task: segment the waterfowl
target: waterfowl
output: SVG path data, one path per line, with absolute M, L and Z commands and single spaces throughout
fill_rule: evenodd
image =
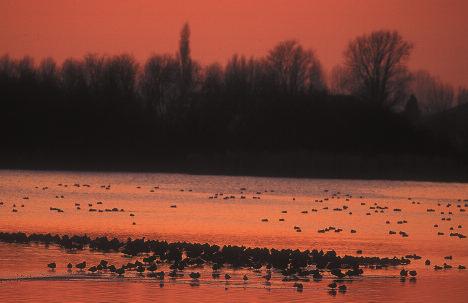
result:
M 123 266 L 120 268 L 116 269 L 116 271 L 115 271 L 119 276 L 123 276 L 125 273 L 125 269 Z
M 86 263 L 85 261 L 80 263 L 79 263 L 75 265 L 75 267 L 81 270 L 85 269 L 86 267 Z
M 157 269 L 157 265 L 154 263 L 150 265 L 147 269 L 148 271 L 153 272 Z
M 105 260 L 101 260 L 99 264 L 99 267 L 100 265 L 103 269 L 107 269 L 108 263 L 109 262 Z
M 51 269 L 55 269 L 56 267 L 56 263 L 54 262 L 50 263 L 46 266 Z
M 296 282 L 295 284 L 294 282 L 294 287 L 295 287 L 297 291 L 303 291 L 303 284 L 301 283 Z
M 323 277 L 321 273 L 320 275 L 320 273 L 318 270 L 314 272 L 313 275 L 313 279 L 317 281 L 322 279 Z
M 346 275 L 342 273 L 340 269 L 333 269 L 329 272 L 333 275 L 341 279 L 342 278 Z
M 220 273 L 217 272 L 213 272 L 212 275 L 213 278 L 216 279 L 220 277 Z

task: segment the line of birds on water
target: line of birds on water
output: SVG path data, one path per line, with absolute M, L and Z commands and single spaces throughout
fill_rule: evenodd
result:
M 123 278 L 125 274 L 131 271 L 136 271 L 138 277 L 144 277 L 144 272 L 148 271 L 147 277 L 160 280 L 160 285 L 163 286 L 166 275 L 165 271 L 157 271 L 158 267 L 155 262 L 156 258 L 153 256 L 143 258 L 144 264 L 138 260 L 133 263 L 130 262 L 120 267 L 117 267 L 106 260 L 101 260 L 98 265 L 94 265 L 87 268 L 87 262 L 85 261 L 75 264 L 69 263 L 66 266 L 68 272 L 70 272 L 75 268 L 84 273 L 86 269 L 92 274 L 103 272 L 109 272 Z M 348 288 L 345 284 L 337 284 L 346 282 L 342 279 L 346 276 L 339 271 L 336 270 L 331 272 L 338 278 L 328 285 L 330 294 L 335 295 L 337 290 L 342 293 L 346 292 Z M 304 288 L 304 284 L 297 281 L 310 282 L 309 278 L 297 278 L 286 277 L 281 280 L 284 282 L 296 281 L 292 285 L 297 291 L 302 292 Z M 191 278 L 190 286 L 200 286 L 201 272 L 192 271 L 187 275 Z M 184 277 L 184 273 L 175 266 L 171 266 L 171 270 L 167 275 L 172 280 Z M 260 275 L 264 281 L 264 285 L 271 286 L 272 272 L 270 267 L 267 267 L 264 275 Z M 212 269 L 213 271 L 211 275 L 213 279 L 220 279 L 222 274 L 220 271 L 221 267 L 217 264 L 213 264 Z M 318 282 L 322 280 L 323 276 L 319 271 L 314 271 L 313 280 Z M 57 263 L 53 262 L 46 265 L 50 270 L 55 271 L 57 267 Z M 224 273 L 224 281 L 228 284 L 232 277 L 229 273 Z M 242 282 L 246 284 L 250 279 L 247 274 L 242 274 Z M 261 273 L 260 267 L 255 267 L 254 273 Z

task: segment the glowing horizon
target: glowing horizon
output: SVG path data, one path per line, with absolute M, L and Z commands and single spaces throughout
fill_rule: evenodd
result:
M 194 2 L 184 1 L 147 1 L 141 0 L 129 2 L 104 0 L 98 1 L 48 1 L 46 6 L 38 1 L 22 0 L 15 1 L 5 0 L 0 3 L 0 26 L 4 29 L 0 34 L 0 54 L 7 53 L 14 57 L 30 55 L 37 60 L 50 56 L 60 62 L 69 57 L 80 57 L 88 53 L 110 54 L 131 53 L 141 62 L 153 53 L 176 53 L 180 29 L 184 22 L 190 22 L 192 34 L 191 39 L 192 57 L 204 64 L 215 62 L 225 63 L 227 59 L 236 53 L 248 56 L 262 56 L 279 41 L 287 39 L 296 39 L 307 48 L 313 48 L 327 71 L 342 61 L 342 53 L 350 40 L 359 35 L 381 29 L 399 30 L 403 37 L 416 45 L 409 64 L 412 70 L 424 69 L 457 87 L 468 86 L 468 39 L 462 39 L 468 30 L 468 24 L 463 13 L 468 11 L 468 2 L 461 0 L 368 1 L 364 0 L 350 1 L 314 1 L 298 0 L 293 2 L 265 0 L 251 2 L 206 0 Z

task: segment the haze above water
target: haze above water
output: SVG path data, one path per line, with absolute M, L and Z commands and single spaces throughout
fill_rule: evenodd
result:
M 333 300 L 338 302 L 369 301 L 393 302 L 398 300 L 408 302 L 436 302 L 449 299 L 453 302 L 464 302 L 468 273 L 458 269 L 434 271 L 432 266 L 446 262 L 454 266 L 468 265 L 468 247 L 466 239 L 448 236 L 452 232 L 466 234 L 467 216 L 465 211 L 468 197 L 468 184 L 390 181 L 301 179 L 213 176 L 200 176 L 171 174 L 0 171 L 0 232 L 11 232 L 104 235 L 123 239 L 127 237 L 174 241 L 206 242 L 219 245 L 230 244 L 256 247 L 336 250 L 339 255 L 356 255 L 356 250 L 362 250 L 364 256 L 399 257 L 415 253 L 423 258 L 413 261 L 407 268 L 419 271 L 416 283 L 400 282 L 398 275 L 401 268 L 378 270 L 365 269 L 364 276 L 350 283 L 346 294 L 338 294 Z M 210 301 L 303 301 L 307 299 L 322 300 L 330 298 L 326 286 L 330 281 L 304 283 L 304 291 L 299 293 L 277 276 L 267 288 L 258 277 L 252 276 L 248 284 L 242 283 L 241 278 L 245 271 L 232 270 L 233 280 L 228 286 L 222 281 L 202 280 L 200 287 L 191 287 L 187 280 L 165 283 L 164 288 L 150 280 L 130 276 L 118 281 L 106 275 L 74 276 L 66 273 L 65 265 L 69 262 L 76 263 L 86 259 L 98 261 L 103 258 L 122 263 L 129 261 L 118 254 L 108 254 L 86 251 L 71 254 L 54 246 L 10 244 L 0 243 L 0 274 L 1 300 L 33 302 L 40 298 L 47 302 L 76 301 L 129 301 L 134 301 L 183 299 L 189 302 L 203 297 Z M 343 232 L 317 232 L 331 226 L 343 229 Z M 48 272 L 46 264 L 53 261 L 57 262 L 57 271 Z M 202 269 L 202 277 L 209 276 L 209 270 Z M 425 259 L 433 261 L 431 266 L 424 266 Z M 399 236 L 398 231 L 405 231 L 409 237 Z M 50 207 L 62 209 L 63 212 L 51 211 Z M 299 226 L 302 232 L 296 232 L 294 226 Z M 450 254 L 453 260 L 444 260 Z M 108 211 L 115 208 L 120 211 Z

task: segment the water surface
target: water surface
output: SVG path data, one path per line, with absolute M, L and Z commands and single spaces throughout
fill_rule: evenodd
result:
M 326 286 L 330 281 L 306 283 L 302 293 L 295 292 L 290 284 L 281 282 L 279 274 L 270 286 L 265 286 L 260 279 L 253 276 L 247 285 L 240 281 L 245 272 L 232 270 L 233 280 L 228 286 L 222 281 L 202 280 L 200 287 L 191 287 L 189 281 L 166 282 L 163 287 L 151 280 L 131 276 L 121 280 L 103 275 L 75 275 L 67 272 L 64 267 L 68 262 L 77 263 L 84 259 L 98 261 L 103 258 L 119 263 L 127 262 L 121 255 L 90 252 L 70 253 L 53 246 L 47 248 L 41 245 L 0 244 L 0 259 L 1 297 L 14 301 L 33 302 L 39 296 L 46 301 L 82 301 L 90 299 L 97 301 L 128 301 L 129 296 L 135 301 L 155 300 L 172 301 L 177 299 L 189 301 L 202 297 L 209 301 L 302 301 L 312 295 L 319 301 L 331 300 L 339 302 L 372 301 L 438 302 L 449 297 L 452 302 L 463 302 L 467 294 L 464 287 L 468 281 L 468 273 L 457 269 L 438 271 L 424 265 L 424 259 L 430 259 L 433 264 L 468 265 L 468 240 L 448 236 L 452 232 L 465 234 L 468 219 L 465 211 L 468 200 L 468 184 L 421 182 L 267 178 L 251 177 L 199 176 L 171 174 L 0 171 L 0 231 L 11 232 L 105 235 L 123 239 L 145 237 L 159 240 L 199 242 L 222 245 L 231 244 L 260 247 L 336 250 L 338 254 L 354 254 L 361 249 L 366 256 L 402 256 L 415 253 L 423 257 L 408 266 L 418 271 L 417 282 L 402 282 L 397 278 L 400 268 L 381 270 L 365 270 L 364 277 L 350 282 L 347 294 L 328 295 Z M 317 233 L 328 226 L 342 228 L 342 232 Z M 59 266 L 55 272 L 47 271 L 46 264 L 55 260 Z M 409 237 L 399 236 L 398 231 L 405 231 Z M 50 207 L 62 209 L 64 212 L 51 211 Z M 303 232 L 296 232 L 293 226 L 299 226 Z M 87 289 L 94 289 L 91 298 Z M 390 235 L 389 230 L 396 231 L 397 235 Z M 19 256 L 28 262 L 18 262 Z M 444 260 L 450 254 L 453 260 Z M 120 211 L 108 211 L 115 208 Z

